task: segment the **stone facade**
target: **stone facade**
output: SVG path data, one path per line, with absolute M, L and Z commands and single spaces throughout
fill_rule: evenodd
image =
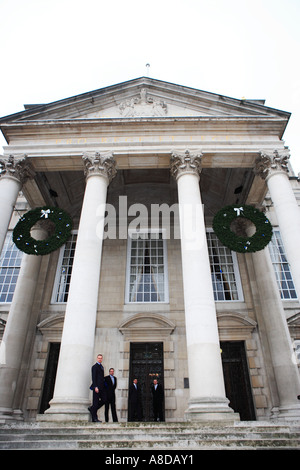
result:
M 34 207 L 55 205 L 64 209 L 72 216 L 77 239 L 71 282 L 67 302 L 55 302 L 54 295 L 63 248 L 45 256 L 24 255 L 13 302 L 0 304 L 1 363 L 0 370 L 0 420 L 89 420 L 88 408 L 90 401 L 90 370 L 98 352 L 103 354 L 106 373 L 113 366 L 118 379 L 117 408 L 120 421 L 127 421 L 131 344 L 163 342 L 163 370 L 166 421 L 195 420 L 237 420 L 241 410 L 230 408 L 222 370 L 227 371 L 219 344 L 241 343 L 245 350 L 249 398 L 253 405 L 252 420 L 300 419 L 300 381 L 293 347 L 300 338 L 300 309 L 298 299 L 281 300 L 268 248 L 256 253 L 235 253 L 235 266 L 241 289 L 237 298 L 216 300 L 213 293 L 205 232 L 211 230 L 213 217 L 223 206 L 230 204 L 251 204 L 263 210 L 275 229 L 279 227 L 296 291 L 300 292 L 299 256 L 297 242 L 300 224 L 300 185 L 290 166 L 282 135 L 289 119 L 289 113 L 268 108 L 260 101 L 237 100 L 150 79 L 146 77 L 46 105 L 27 108 L 20 113 L 0 119 L 0 126 L 9 143 L 0 161 L 1 247 L 8 230 L 12 230 L 21 214 Z M 129 244 L 127 232 L 136 222 L 138 215 L 134 204 L 141 204 L 147 211 L 139 215 L 140 229 L 171 229 L 171 234 L 165 241 L 164 273 L 167 278 L 164 302 L 134 302 L 129 300 Z M 181 212 L 172 219 L 150 226 L 152 206 L 164 203 L 168 206 L 202 208 L 197 212 L 196 235 L 197 249 L 190 250 L 178 234 L 187 223 Z M 47 377 L 50 344 L 61 343 L 55 386 L 49 408 L 41 413 L 41 401 Z M 117 226 L 117 235 L 102 239 L 103 229 Z

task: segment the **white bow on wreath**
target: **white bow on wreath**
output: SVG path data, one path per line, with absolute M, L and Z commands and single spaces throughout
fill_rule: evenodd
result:
M 234 212 L 235 210 L 237 212 L 237 216 L 240 216 L 242 211 L 243 211 L 243 207 L 238 207 L 240 208 L 234 208 Z
M 44 210 L 42 208 L 41 213 L 42 213 L 41 218 L 43 217 L 48 218 L 48 214 L 50 214 L 50 209 Z

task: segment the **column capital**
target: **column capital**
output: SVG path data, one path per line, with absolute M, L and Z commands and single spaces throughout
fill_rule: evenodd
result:
M 178 151 L 174 150 L 172 153 L 170 164 L 171 173 L 174 178 L 177 179 L 182 175 L 187 174 L 193 174 L 199 177 L 202 169 L 202 163 L 201 165 L 202 155 L 203 155 L 201 151 L 190 151 L 188 148 L 184 151 Z
M 87 178 L 94 175 L 102 176 L 108 179 L 109 184 L 115 176 L 117 171 L 116 168 L 116 163 L 113 156 L 113 152 L 109 152 L 102 154 L 98 152 L 94 153 L 84 153 L 82 158 L 84 163 L 84 173 Z
M 9 157 L 0 159 L 0 178 L 6 177 L 10 177 L 15 179 L 23 185 L 28 179 L 32 179 L 34 177 L 35 173 L 27 156 L 28 155 L 24 155 L 17 158 L 13 155 L 9 155 Z
M 290 157 L 288 150 L 282 151 L 274 150 L 273 152 L 269 152 L 261 151 L 255 162 L 254 173 L 259 176 L 264 180 L 271 176 L 275 173 L 281 172 L 286 173 L 289 171 L 288 166 L 288 161 Z

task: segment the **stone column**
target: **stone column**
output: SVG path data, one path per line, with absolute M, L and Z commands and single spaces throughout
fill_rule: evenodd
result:
M 300 420 L 300 403 L 297 397 L 300 393 L 300 379 L 298 369 L 293 360 L 293 349 L 284 311 L 282 304 L 268 247 L 258 252 L 252 253 L 255 274 L 259 295 L 261 308 L 262 318 L 264 325 L 272 360 L 279 401 L 278 408 L 274 414 L 273 418 L 288 420 Z
M 94 357 L 94 343 L 101 261 L 105 209 L 106 205 L 107 187 L 110 181 L 116 175 L 115 163 L 111 154 L 101 155 L 97 153 L 93 155 L 87 154 L 83 156 L 86 178 L 86 186 L 81 214 L 69 293 L 65 316 L 57 374 L 53 399 L 50 402 L 50 407 L 45 413 L 43 419 L 65 420 L 84 419 L 89 416 L 88 407 L 90 405 L 89 388 L 91 381 L 91 368 Z
M 7 158 L 0 159 L 0 215 L 1 213 L 0 222 L 0 253 L 1 253 L 11 218 L 14 206 L 22 186 L 28 178 L 33 178 L 34 173 L 26 156 L 21 157 L 17 159 L 12 155 Z
M 225 390 L 222 367 L 216 312 L 212 284 L 204 218 L 199 185 L 199 180 L 201 169 L 201 153 L 191 153 L 187 150 L 186 152 L 173 152 L 171 159 L 171 172 L 176 179 L 178 188 L 179 210 L 184 296 L 187 347 L 189 376 L 190 398 L 186 416 L 187 420 L 233 420 L 239 418 L 228 405 L 229 402 L 225 395 Z
M 266 181 L 274 207 L 285 249 L 288 262 L 291 268 L 294 282 L 298 297 L 300 300 L 300 252 L 299 248 L 300 226 L 300 209 L 298 205 L 290 183 L 288 177 L 288 163 L 289 155 L 285 152 L 275 151 L 269 154 L 262 151 L 256 162 L 254 172 L 262 177 Z
M 19 376 L 22 363 L 24 360 L 23 354 L 28 336 L 34 298 L 36 287 L 38 283 L 39 274 L 42 257 L 33 255 L 24 254 L 8 318 L 0 348 L 0 420 L 22 419 L 21 406 L 20 400 L 18 397 L 22 396 L 22 390 L 24 386 Z M 32 230 L 32 236 L 36 239 L 41 240 L 47 238 L 48 233 L 43 226 L 35 226 Z

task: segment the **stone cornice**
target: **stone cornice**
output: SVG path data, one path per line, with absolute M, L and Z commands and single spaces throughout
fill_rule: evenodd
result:
M 118 328 L 122 334 L 131 338 L 134 337 L 149 337 L 153 336 L 157 338 L 163 335 L 168 336 L 172 334 L 175 329 L 175 325 L 173 322 L 162 315 L 150 313 L 149 312 L 131 316 L 121 323 Z
M 199 115 L 189 116 L 182 116 L 151 116 L 129 117 L 93 118 L 85 118 L 63 119 L 27 120 L 6 122 L 0 123 L 0 125 L 3 131 L 16 128 L 21 128 L 24 132 L 26 128 L 36 128 L 40 127 L 44 128 L 51 127 L 60 127 L 82 125 L 90 126 L 92 123 L 96 125 L 110 125 L 113 123 L 127 124 L 140 122 L 157 123 L 192 122 L 206 122 L 217 123 L 215 122 L 225 123 L 232 122 L 235 126 L 238 122 L 243 123 L 247 122 L 255 124 L 256 122 L 268 124 L 273 127 L 277 122 L 279 127 L 286 126 L 286 119 L 278 116 L 268 116 L 260 115 L 256 116 L 250 115 L 235 115 L 231 116 L 225 115 L 203 116 Z

